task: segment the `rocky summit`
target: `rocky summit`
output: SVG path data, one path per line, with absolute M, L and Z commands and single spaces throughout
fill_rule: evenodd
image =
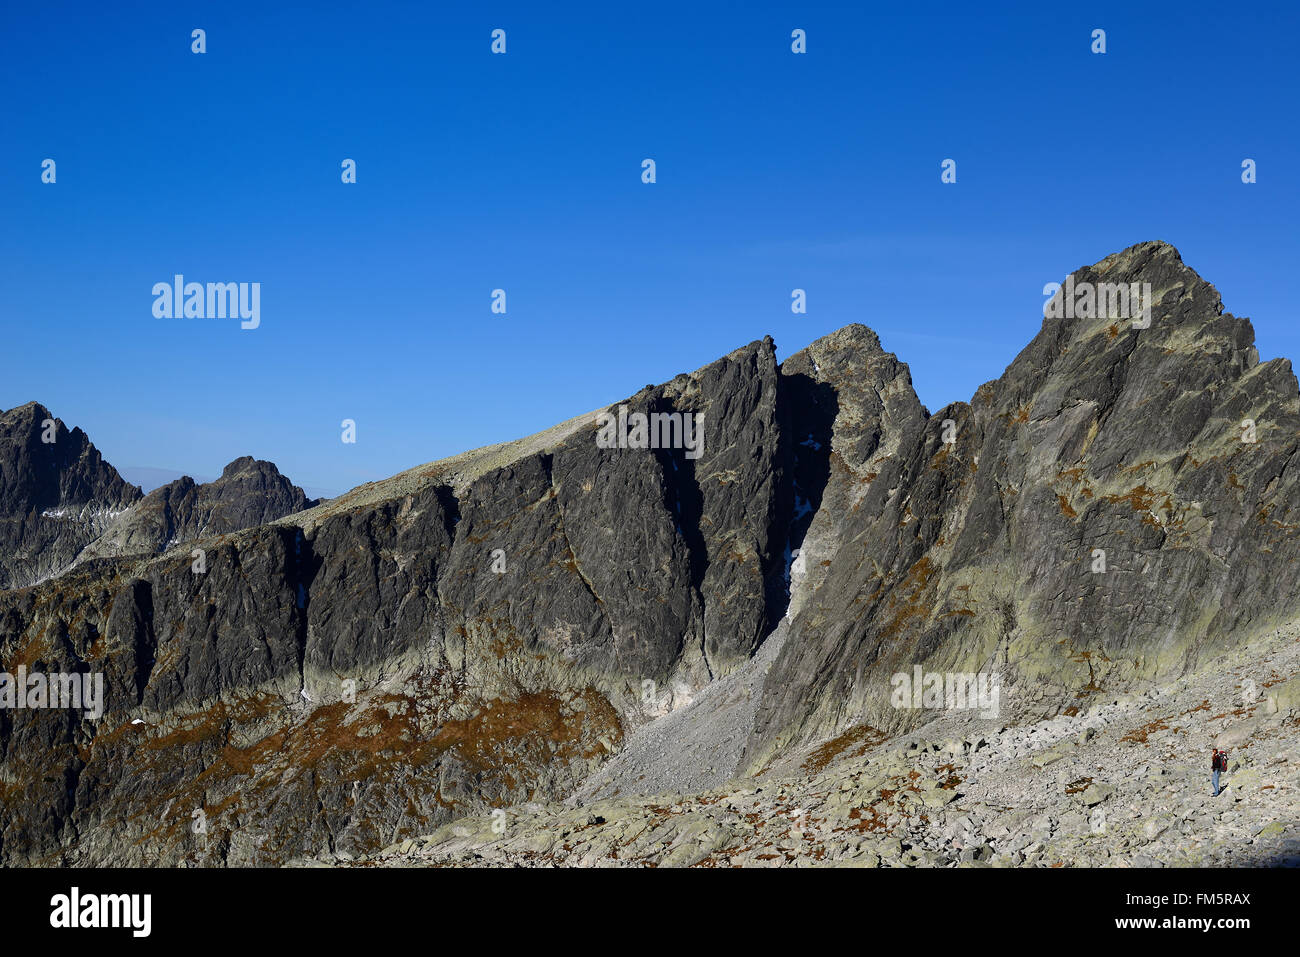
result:
M 274 464 L 244 456 L 227 465 L 218 480 L 198 485 L 187 476 L 157 488 L 115 519 L 78 557 L 78 561 L 130 554 L 158 554 L 176 545 L 208 535 L 226 534 L 257 526 L 303 510 L 316 504 L 279 472 Z
M 64 571 L 90 542 L 141 498 L 141 489 L 124 481 L 100 454 L 81 429 L 70 430 L 39 403 L 32 402 L 0 414 L 0 588 L 16 588 L 30 585 Z
M 37 706 L 0 708 L 0 862 L 9 865 L 848 865 L 883 866 L 1289 864 L 1300 862 L 1300 578 L 1300 473 L 1292 466 L 1300 434 L 1300 391 L 1288 360 L 1259 361 L 1252 330 L 1166 243 L 1147 241 L 1062 277 L 1069 306 L 969 401 L 929 413 L 913 390 L 908 369 L 865 325 L 848 325 L 778 363 L 771 338 L 536 435 L 424 465 L 325 502 L 311 502 L 269 463 L 240 458 L 209 486 L 182 479 L 142 497 L 89 444 L 35 403 L 0 415 L 0 666 L 5 674 L 102 674 L 103 712 Z M 1210 795 L 1209 755 L 1216 745 L 1230 752 L 1223 793 Z

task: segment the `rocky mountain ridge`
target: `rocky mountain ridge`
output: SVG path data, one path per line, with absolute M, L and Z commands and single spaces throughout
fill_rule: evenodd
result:
M 124 481 L 102 457 L 80 428 L 70 430 L 41 404 L 33 402 L 0 413 L 0 589 L 27 586 L 65 570 L 82 550 L 142 496 L 139 488 Z
M 653 791 L 722 788 L 861 728 L 890 742 L 936 719 L 932 708 L 901 707 L 890 697 L 895 676 L 914 672 L 996 676 L 1002 726 L 1075 719 L 1106 696 L 1147 692 L 1274 632 L 1300 613 L 1295 572 L 1300 495 L 1291 466 L 1300 432 L 1300 394 L 1288 361 L 1258 362 L 1249 322 L 1224 312 L 1218 296 L 1166 243 L 1143 243 L 1073 273 L 1074 283 L 1149 283 L 1153 293 L 1149 326 L 1117 314 L 1049 321 L 1000 378 L 931 416 L 912 390 L 908 369 L 863 325 L 844 327 L 778 364 L 770 337 L 617 404 L 645 414 L 703 414 L 707 440 L 698 460 L 678 448 L 601 448 L 593 415 L 578 417 L 536 436 L 425 465 L 316 506 L 226 534 L 192 522 L 207 565 L 197 574 L 185 552 L 155 553 L 173 518 L 115 530 L 114 545 L 50 582 L 0 593 L 0 665 L 104 672 L 109 686 L 107 713 L 96 723 L 61 712 L 0 712 L 0 862 L 259 864 L 362 856 L 488 809 Z M 190 489 L 158 499 L 150 514 L 174 517 Z
M 95 559 L 159 553 L 205 534 L 225 534 L 261 525 L 317 504 L 279 473 L 274 464 L 244 456 L 227 465 L 219 479 L 199 485 L 187 476 L 166 484 L 145 495 L 107 463 L 80 427 L 70 430 L 43 405 L 33 402 L 0 413 L 0 589 L 24 587 L 60 575 L 78 564 Z
M 206 536 L 227 534 L 265 524 L 317 505 L 280 473 L 273 463 L 245 456 L 228 463 L 218 479 L 201 485 L 186 476 L 155 489 L 120 516 L 78 556 L 78 561 L 137 554 L 159 554 L 171 547 Z

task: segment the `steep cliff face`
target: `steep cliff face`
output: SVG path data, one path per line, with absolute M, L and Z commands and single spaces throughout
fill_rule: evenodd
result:
M 142 495 L 138 488 L 124 481 L 112 466 L 105 462 L 81 428 L 70 430 L 43 406 L 34 402 L 0 413 L 0 589 L 26 586 L 64 570 L 87 544 Z
M 594 416 L 572 421 L 544 436 L 423 467 L 274 523 L 227 535 L 205 536 L 157 558 L 100 558 L 37 588 L 0 593 L 0 652 L 7 670 L 102 671 L 107 679 L 105 714 L 96 721 L 49 711 L 2 712 L 7 811 L 0 832 L 0 855 L 6 861 L 272 863 L 311 852 L 360 852 L 472 808 L 564 794 L 619 748 L 626 725 L 685 701 L 712 677 L 745 660 L 783 608 L 783 553 L 790 495 L 777 410 L 780 399 L 773 344 L 767 339 L 621 403 L 632 414 L 704 415 L 703 449 L 601 447 Z M 201 572 L 190 559 L 191 546 L 205 553 Z
M 1296 380 L 1286 359 L 1259 364 L 1249 321 L 1224 312 L 1218 294 L 1165 243 L 1143 243 L 1074 273 L 1072 284 L 1149 283 L 1153 299 L 1149 328 L 1137 317 L 1051 319 L 999 379 L 981 387 L 970 404 L 958 403 L 925 419 L 897 378 L 840 372 L 824 354 L 839 353 L 843 369 L 877 368 L 876 354 L 838 333 L 787 361 L 782 372 L 814 364 L 839 400 L 826 498 L 810 529 L 805 585 L 793 602 L 792 634 L 767 683 L 747 758 L 758 762 L 787 740 L 813 737 L 859 722 L 890 731 L 917 722 L 918 713 L 890 705 L 890 677 L 921 665 L 928 671 L 981 671 L 1002 677 L 1002 706 L 1011 717 L 1085 706 L 1098 691 L 1191 668 L 1202 655 L 1294 615 L 1300 596 L 1296 574 L 1300 497 L 1293 461 L 1300 427 Z M 881 429 L 875 409 L 901 406 Z
M 0 663 L 6 671 L 93 671 L 106 675 L 105 713 L 95 721 L 71 711 L 0 710 L 0 861 L 7 863 L 276 863 L 307 854 L 362 854 L 476 810 L 564 796 L 621 749 L 635 727 L 689 703 L 719 678 L 759 700 L 741 709 L 726 695 L 702 696 L 747 716 L 736 771 L 763 765 L 784 749 L 865 724 L 890 733 L 923 717 L 890 704 L 890 676 L 913 669 L 996 672 L 1007 722 L 1085 706 L 1091 694 L 1190 668 L 1203 655 L 1297 612 L 1295 454 L 1300 398 L 1287 362 L 1258 363 L 1248 322 L 1224 313 L 1217 295 L 1163 243 L 1143 243 L 1074 274 L 1075 283 L 1151 283 L 1154 300 L 1149 328 L 1120 317 L 1051 320 L 998 380 L 932 417 L 916 398 L 907 369 L 862 325 L 836 331 L 778 365 L 770 338 L 616 404 L 609 413 L 704 416 L 700 449 L 609 447 L 593 414 L 535 436 L 428 464 L 293 515 L 300 493 L 262 463 L 234 462 L 221 481 L 266 492 L 254 509 L 225 510 L 224 497 L 178 483 L 116 527 L 67 575 L 0 595 Z M 781 640 L 766 647 L 766 677 L 753 671 L 757 650 L 778 625 Z M 192 534 L 186 549 L 157 554 L 172 538 Z

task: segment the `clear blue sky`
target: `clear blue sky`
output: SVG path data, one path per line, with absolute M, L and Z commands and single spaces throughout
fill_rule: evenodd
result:
M 0 16 L 0 324 L 0 408 L 37 400 L 89 434 L 110 462 L 212 475 L 242 453 L 273 460 L 298 484 L 339 490 L 472 447 L 516 437 L 614 401 L 770 333 L 784 356 L 848 322 L 865 322 L 910 366 L 920 397 L 933 411 L 995 377 L 1041 326 L 1042 284 L 1140 240 L 1165 239 L 1222 292 L 1228 310 L 1253 318 L 1262 357 L 1300 355 L 1294 287 L 1300 258 L 1295 4 L 1086 4 L 1069 13 L 1050 4 L 655 3 L 637 5 L 346 3 L 307 5 L 248 3 L 6 4 Z M 236 321 L 154 319 L 151 286 L 179 272 L 196 281 L 261 281 L 261 329 L 241 332 Z M 808 315 L 790 313 L 790 291 L 807 289 Z M 490 290 L 507 290 L 508 315 L 490 313 Z M 808 54 L 790 53 L 790 31 L 807 30 Z M 342 159 L 358 161 L 358 184 L 340 183 Z M 357 420 L 358 444 L 340 442 L 341 419 Z M 942 159 L 957 159 L 958 183 L 940 183 Z M 1241 184 L 1240 162 L 1258 161 L 1258 184 Z M 507 54 L 490 54 L 490 32 L 507 30 Z M 190 53 L 193 28 L 207 30 L 207 54 Z M 656 159 L 658 183 L 641 183 L 641 160 Z M 1095 27 L 1107 30 L 1107 54 L 1089 52 Z M 57 160 L 57 184 L 40 183 L 44 158 Z

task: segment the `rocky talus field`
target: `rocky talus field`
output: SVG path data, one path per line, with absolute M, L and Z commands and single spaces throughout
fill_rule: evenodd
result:
M 646 866 L 1061 867 L 1300 866 L 1300 678 L 1282 682 L 1279 675 L 1300 672 L 1300 622 L 1263 640 L 1248 653 L 1232 654 L 1195 674 L 1140 694 L 1096 695 L 1087 710 L 1017 727 L 947 715 L 895 740 L 868 726 L 853 728 L 815 748 L 791 755 L 752 776 L 706 789 L 645 795 L 638 788 L 594 800 L 525 804 L 457 820 L 426 835 L 397 842 L 374 855 L 304 861 L 300 864 L 348 863 L 353 866 L 640 867 Z M 1208 754 L 1214 744 L 1229 750 L 1231 760 L 1216 797 L 1211 794 Z
M 1071 273 L 1072 288 L 1150 288 L 1149 323 L 1106 300 L 1078 318 L 1047 318 L 1030 343 L 972 397 L 931 413 L 917 398 L 908 369 L 865 324 L 848 325 L 779 360 L 771 337 L 538 434 L 429 463 L 325 501 L 312 501 L 270 463 L 238 458 L 211 484 L 182 479 L 147 494 L 124 481 L 84 435 L 35 401 L 0 414 L 0 672 L 91 672 L 104 677 L 104 712 L 0 708 L 0 864 L 8 866 L 553 865 L 1295 865 L 1300 787 L 1300 389 L 1287 359 L 1260 360 L 1250 321 L 1226 312 L 1217 291 L 1164 242 L 1143 242 Z M 597 414 L 703 415 L 704 448 L 605 448 L 598 440 Z M 997 695 L 968 708 L 897 694 L 898 681 L 969 676 Z M 1209 796 L 1209 757 L 1217 741 L 1231 753 L 1222 795 Z

